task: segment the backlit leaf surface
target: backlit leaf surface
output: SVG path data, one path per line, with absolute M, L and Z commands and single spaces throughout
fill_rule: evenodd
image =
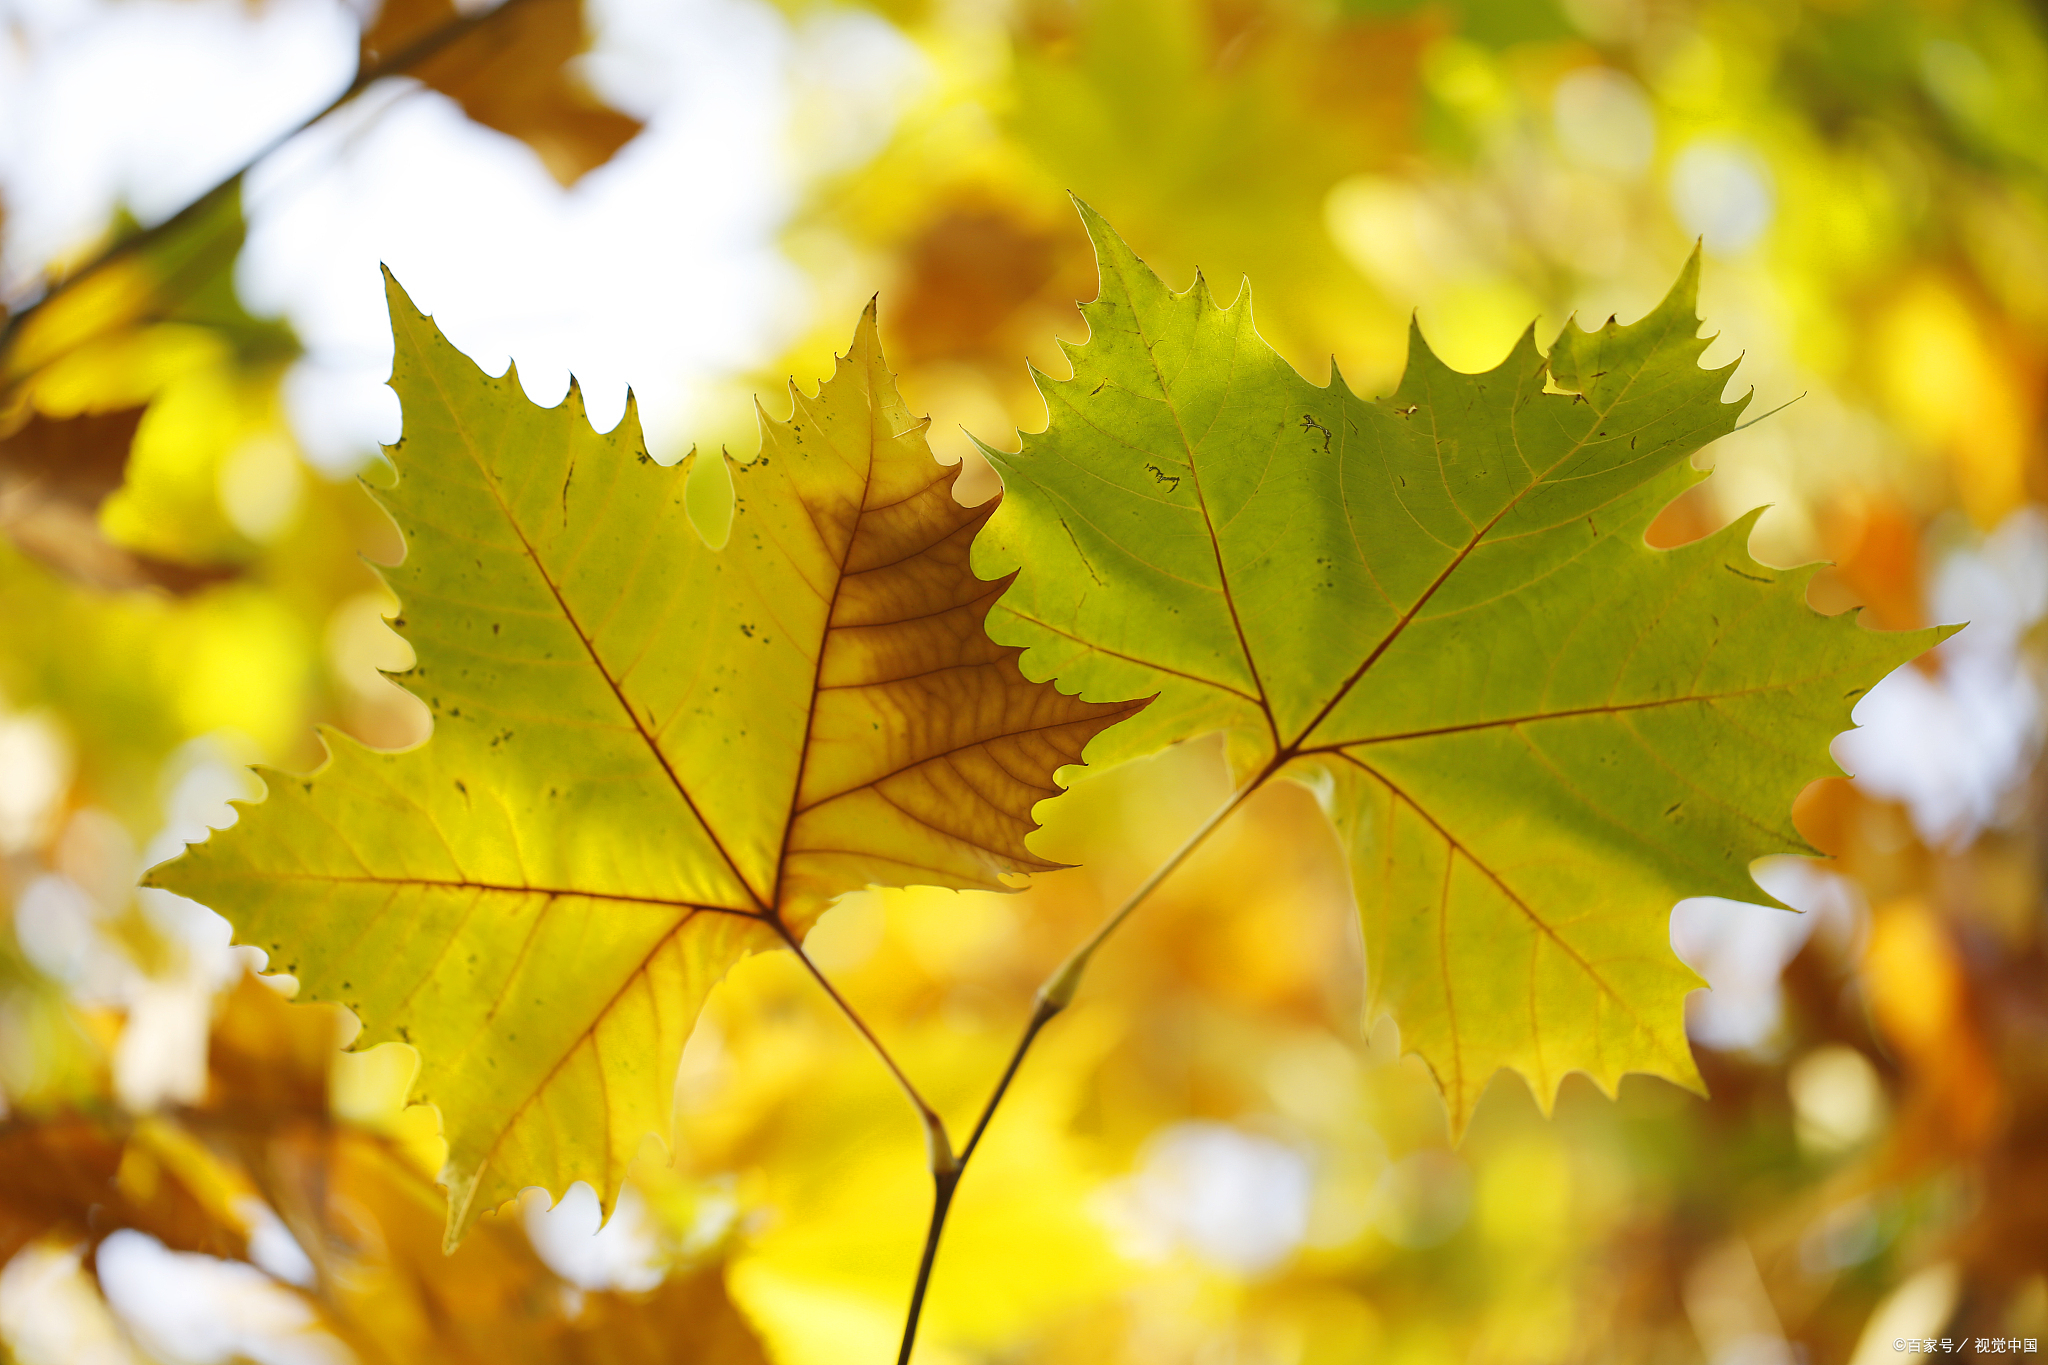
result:
M 980 573 L 1018 576 L 989 618 L 996 639 L 1026 647 L 1025 670 L 1098 700 L 1160 694 L 1144 716 L 1103 739 L 1094 759 L 1129 757 L 1202 732 L 1227 731 L 1241 773 L 1288 774 L 1319 789 L 1347 844 L 1366 937 L 1369 1011 L 1391 1015 L 1443 1084 L 1458 1127 L 1497 1068 L 1521 1071 L 1546 1106 L 1566 1071 L 1584 1069 L 1608 1090 L 1632 1069 L 1699 1084 L 1683 1031 L 1682 998 L 1702 982 L 1670 952 L 1666 918 L 1684 896 L 1761 897 L 1747 870 L 1757 856 L 1809 851 L 1788 813 L 1804 784 L 1833 772 L 1826 745 L 1876 679 L 1935 640 L 1933 632 L 1879 634 L 1805 606 L 1806 571 L 1774 572 L 1746 554 L 1748 519 L 1682 549 L 1651 550 L 1642 535 L 1659 510 L 1700 477 L 1688 455 L 1731 428 L 1743 404 L 1719 401 L 1729 373 L 1700 368 L 1695 258 L 1665 301 L 1634 325 L 1566 330 L 1547 359 L 1527 332 L 1501 366 L 1480 375 L 1450 371 L 1414 333 L 1407 373 L 1392 398 L 1372 401 L 1301 378 L 1254 330 L 1248 293 L 1219 309 L 1202 282 L 1173 294 L 1098 217 L 1084 209 L 1103 278 L 1069 381 L 1039 377 L 1051 424 L 1013 456 L 990 450 L 1009 492 L 975 549 Z
M 529 1184 L 560 1193 L 581 1178 L 609 1199 L 647 1132 L 667 1134 L 678 1056 L 707 991 L 739 956 L 803 931 L 834 896 L 871 883 L 1000 889 L 1003 874 L 1050 867 L 1025 847 L 1032 809 L 1094 734 L 1136 708 L 1086 703 L 1027 680 L 981 625 L 1000 588 L 971 574 L 967 547 L 993 507 L 961 508 L 883 365 L 870 308 L 836 374 L 781 422 L 764 419 L 761 456 L 732 470 L 738 493 L 726 548 L 706 546 L 684 511 L 687 470 L 651 461 L 632 412 L 609 434 L 592 431 L 578 396 L 543 410 L 457 353 L 394 286 L 395 376 L 406 428 L 386 504 L 405 534 L 406 562 L 388 574 L 419 662 L 404 681 L 434 712 L 435 736 L 416 750 L 386 754 L 333 734 L 329 763 L 310 777 L 269 774 L 269 800 L 156 876 L 159 883 L 215 907 L 302 984 L 302 998 L 341 1001 L 364 1019 L 363 1044 L 403 1039 L 422 1052 L 421 1098 L 440 1106 L 449 1147 L 450 1235 Z

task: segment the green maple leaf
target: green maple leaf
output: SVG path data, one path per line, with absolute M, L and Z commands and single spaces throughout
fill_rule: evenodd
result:
M 994 504 L 962 508 L 882 362 L 871 306 L 836 374 L 781 423 L 762 416 L 762 454 L 735 467 L 736 513 L 725 549 L 705 545 L 683 508 L 687 467 L 652 463 L 632 412 L 609 434 L 591 429 L 576 391 L 553 410 L 526 401 L 513 374 L 489 378 L 390 285 L 405 440 L 391 451 L 399 481 L 382 499 L 405 535 L 406 561 L 388 574 L 419 663 L 403 680 L 434 712 L 434 737 L 413 751 L 383 753 L 330 733 L 330 760 L 308 777 L 268 773 L 269 798 L 150 879 L 215 908 L 301 982 L 301 999 L 341 1001 L 363 1018 L 362 1045 L 403 1039 L 421 1050 L 421 1098 L 439 1105 L 449 1146 L 450 1238 L 523 1187 L 588 1181 L 608 1203 L 646 1133 L 667 1134 L 678 1056 L 707 992 L 734 960 L 800 933 L 835 895 L 870 884 L 1002 889 L 1002 875 L 1051 867 L 1024 847 L 1034 808 L 1094 734 L 1136 708 L 1089 704 L 1027 679 L 980 625 L 999 588 L 972 575 L 967 547 Z
M 1638 323 L 1586 332 L 1569 325 L 1546 360 L 1527 332 L 1501 366 L 1480 375 L 1448 370 L 1415 332 L 1406 375 L 1393 398 L 1375 402 L 1303 379 L 1255 333 L 1248 293 L 1219 309 L 1202 282 L 1174 294 L 1085 206 L 1103 280 L 1068 381 L 1036 375 L 1051 421 L 1015 455 L 985 450 L 1003 476 L 1007 499 L 974 548 L 979 573 L 1017 576 L 988 619 L 995 638 L 1025 648 L 1024 669 L 1097 701 L 1158 694 L 1145 714 L 1099 741 L 1093 760 L 1130 757 L 1204 732 L 1227 731 L 1235 764 L 1253 781 L 1284 773 L 1318 788 L 1347 845 L 1365 934 L 1370 1013 L 1389 1013 L 1443 1084 L 1457 1129 L 1497 1068 L 1520 1071 L 1547 1107 L 1565 1073 L 1580 1068 L 1609 1090 L 1632 1069 L 1699 1086 L 1682 1025 L 1682 997 L 1702 983 L 1669 950 L 1667 914 L 1688 895 L 1760 899 L 1749 864 L 1765 854 L 1811 851 L 1789 820 L 1791 801 L 1809 780 L 1835 772 L 1826 747 L 1864 691 L 1939 633 L 1877 634 L 1804 605 L 1808 569 L 1783 574 L 1753 562 L 1744 548 L 1753 517 L 1681 549 L 1651 550 L 1642 535 L 1660 508 L 1701 477 L 1687 456 L 1731 428 L 1744 404 L 1718 400 L 1729 373 L 1699 367 L 1696 255 L 1667 299 Z

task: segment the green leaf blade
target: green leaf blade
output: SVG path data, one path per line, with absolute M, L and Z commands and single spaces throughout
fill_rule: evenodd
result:
M 978 572 L 1019 574 L 989 619 L 998 639 L 1025 647 L 1025 668 L 1098 698 L 1159 693 L 1145 719 L 1105 737 L 1096 758 L 1122 758 L 1217 728 L 1228 732 L 1233 760 L 1248 776 L 1290 775 L 1317 787 L 1345 838 L 1366 933 L 1369 1010 L 1391 1014 L 1443 1083 L 1458 1129 L 1496 1069 L 1521 1071 L 1547 1106 L 1564 1073 L 1579 1068 L 1611 1090 L 1624 1071 L 1643 1070 L 1697 1087 L 1680 1006 L 1699 981 L 1669 951 L 1669 908 L 1688 895 L 1763 899 L 1748 870 L 1758 856 L 1810 852 L 1788 813 L 1804 784 L 1835 771 L 1825 748 L 1870 683 L 1936 641 L 1939 631 L 1881 635 L 1806 607 L 1805 575 L 1758 566 L 1743 549 L 1751 520 L 1677 551 L 1652 550 L 1643 538 L 1656 513 L 1701 477 L 1687 457 L 1732 427 L 1746 401 L 1721 402 L 1730 371 L 1700 368 L 1696 256 L 1663 301 L 1636 324 L 1566 330 L 1548 358 L 1526 332 L 1501 364 L 1479 375 L 1449 370 L 1414 331 L 1408 373 L 1385 403 L 1307 383 L 1256 337 L 1246 297 L 1219 310 L 1198 284 L 1174 295 L 1085 207 L 1102 263 L 1103 297 L 1083 310 L 1102 336 L 1071 350 L 1076 378 L 1050 387 L 1051 426 L 1001 463 L 1008 497 L 976 548 Z M 1208 543 L 1212 572 L 1174 598 L 1127 564 L 1195 563 L 1184 505 L 1150 521 L 1128 497 L 1135 462 L 1160 459 L 1171 436 Z M 1125 442 L 1113 383 L 1182 420 Z M 1085 563 L 1056 534 L 1079 522 L 1096 530 Z M 1188 666 L 1197 639 L 1211 669 Z

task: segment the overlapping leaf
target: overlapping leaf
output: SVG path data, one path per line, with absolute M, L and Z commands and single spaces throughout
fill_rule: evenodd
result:
M 1175 295 L 1090 211 L 1103 280 L 1070 381 L 1039 378 L 1052 422 L 1013 456 L 991 450 L 1008 498 L 976 546 L 976 568 L 990 577 L 1021 572 L 989 618 L 996 639 L 1026 647 L 1025 669 L 1097 700 L 1160 694 L 1143 718 L 1105 738 L 1096 758 L 1127 756 L 1221 729 L 1247 778 L 1285 773 L 1319 787 L 1348 844 L 1368 950 L 1369 1008 L 1390 1014 L 1443 1082 L 1457 1126 L 1498 1067 L 1520 1070 L 1546 1105 L 1566 1071 L 1582 1068 L 1609 1089 L 1630 1069 L 1698 1084 L 1682 1028 L 1681 999 L 1700 982 L 1670 953 L 1665 920 L 1674 901 L 1693 894 L 1758 899 L 1747 866 L 1762 854 L 1807 851 L 1788 814 L 1804 783 L 1833 771 L 1825 746 L 1868 686 L 1936 636 L 1874 633 L 1804 606 L 1805 572 L 1776 573 L 1746 555 L 1747 520 L 1683 549 L 1652 551 L 1642 534 L 1659 509 L 1698 478 L 1687 456 L 1731 427 L 1742 405 L 1719 401 L 1728 372 L 1701 370 L 1693 262 L 1665 302 L 1634 325 L 1565 331 L 1546 360 L 1527 333 L 1497 369 L 1473 376 L 1448 370 L 1416 333 L 1400 390 L 1382 402 L 1305 381 L 1256 335 L 1248 295 L 1218 309 L 1202 283 Z
M 435 737 L 413 752 L 380 753 L 332 736 L 330 761 L 313 776 L 270 775 L 270 799 L 155 878 L 221 911 L 314 999 L 342 1001 L 363 1018 L 365 1042 L 405 1039 L 423 1053 L 422 1097 L 440 1106 L 449 1143 L 450 1236 L 522 1187 L 588 1181 L 608 1199 L 647 1132 L 666 1133 L 678 1055 L 707 991 L 738 956 L 803 930 L 833 896 L 870 883 L 998 888 L 1004 874 L 1049 866 L 1025 847 L 1032 809 L 1091 737 L 1136 707 L 1089 704 L 1027 680 L 981 625 L 999 591 L 968 570 L 968 544 L 993 507 L 961 508 L 882 364 L 871 307 L 837 373 L 781 423 L 764 418 L 761 456 L 733 471 L 738 490 L 730 540 L 722 552 L 704 544 L 684 512 L 686 469 L 651 462 L 632 414 L 608 435 L 592 431 L 578 397 L 542 410 L 456 353 L 394 286 L 391 295 L 406 440 L 392 451 L 400 479 L 384 500 L 405 533 L 406 562 L 389 573 L 419 665 L 404 679 L 435 713 Z

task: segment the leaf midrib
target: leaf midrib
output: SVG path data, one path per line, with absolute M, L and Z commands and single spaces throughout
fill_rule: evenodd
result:
M 1134 292 L 1122 261 L 1116 266 L 1134 331 L 1144 349 L 1166 408 L 1186 454 L 1186 465 L 1217 571 L 1219 588 L 1255 692 L 1255 699 L 1275 746 L 1281 745 L 1279 729 L 1263 679 L 1246 636 L 1234 598 L 1215 525 L 1207 504 L 1194 443 L 1190 440 L 1172 387 L 1159 363 L 1153 341 L 1146 336 Z M 1235 362 L 1240 345 L 1236 331 L 1232 331 L 1231 374 L 1235 374 Z M 1198 310 L 1204 306 L 1203 290 L 1194 299 Z M 1230 392 L 1227 380 L 1224 393 Z
M 1352 748 L 1431 738 L 1491 729 L 1515 727 L 1544 721 L 1604 716 L 1693 704 L 1707 705 L 1714 702 L 1794 689 L 1802 680 L 1716 693 L 1706 693 L 1628 703 L 1611 703 L 1547 712 L 1539 712 L 1413 731 L 1367 736 L 1300 748 L 1294 752 L 1299 756 L 1345 751 Z
M 273 871 L 264 871 L 250 879 L 265 882 L 303 882 L 329 884 L 416 887 L 438 890 L 473 891 L 558 898 L 574 898 L 693 911 L 702 910 L 756 919 L 756 912 L 690 900 L 577 889 L 489 882 L 462 879 Z
M 443 406 L 462 437 L 462 443 L 499 513 L 518 541 L 541 583 L 545 586 L 623 712 L 740 887 L 755 904 L 752 912 L 719 906 L 729 912 L 767 916 L 772 912 L 733 858 L 661 748 L 627 698 L 619 681 L 614 677 L 499 490 L 497 478 L 481 457 L 467 423 L 433 366 L 419 366 L 439 395 Z M 408 319 L 408 326 L 418 326 Z
M 1516 454 L 1534 476 L 1480 527 L 1292 740 L 1283 742 L 1260 671 L 1243 628 L 1213 520 L 1207 506 L 1196 450 L 1187 432 L 1171 385 L 1158 361 L 1153 339 L 1147 335 L 1125 264 L 1119 261 L 1115 267 L 1134 334 L 1141 344 L 1186 455 L 1188 469 L 1217 569 L 1219 588 L 1257 695 L 1248 696 L 1234 688 L 1221 689 L 1256 703 L 1265 719 L 1275 752 L 1257 782 L 1273 774 L 1293 758 L 1310 751 L 1305 742 L 1386 653 L 1469 556 L 1485 541 L 1492 530 L 1534 490 L 1545 485 L 1551 475 L 1581 452 L 1600 422 L 1610 416 L 1635 386 L 1648 364 L 1638 368 L 1614 393 L 1605 406 L 1595 409 L 1588 400 L 1589 418 L 1583 433 L 1550 465 L 1538 474 L 1520 450 L 1519 436 L 1515 436 Z M 1441 439 L 1435 431 L 1435 404 L 1431 404 L 1432 444 L 1441 465 Z M 1233 332 L 1233 371 L 1238 342 Z M 1662 348 L 1662 336 L 1651 354 Z M 1511 430 L 1515 414 L 1509 413 Z
M 472 1174 L 465 1201 L 451 1225 L 466 1220 L 485 1173 L 511 1131 L 553 1083 L 565 1065 L 586 1042 L 594 1042 L 599 1025 L 635 983 L 645 975 L 651 962 L 690 925 L 698 913 L 721 913 L 761 922 L 763 915 L 711 906 L 692 906 L 675 923 L 665 930 L 631 971 L 624 973 L 616 989 L 592 1015 L 589 1025 L 576 1032 L 542 1076 L 515 1105 L 505 1121 L 490 1138 L 486 1150 Z M 607 1134 L 610 1130 L 609 1087 L 601 1060 L 597 1067 L 600 1086 L 607 1094 L 603 1109 Z
M 1308 737 L 1341 703 L 1402 634 L 1434 596 L 1499 523 L 1533 490 L 1545 485 L 1547 478 L 1582 450 L 1599 421 L 1612 413 L 1635 383 L 1642 372 L 1639 368 L 1616 393 L 1610 403 L 1587 422 L 1586 429 L 1552 464 L 1533 478 L 1494 514 L 1472 536 L 1317 713 L 1279 753 L 1289 756 L 1300 752 Z M 1434 434 L 1435 408 L 1432 404 L 1432 445 L 1440 446 L 1441 440 Z M 1514 414 L 1510 412 L 1510 426 L 1512 431 Z
M 1349 753 L 1339 754 L 1409 807 L 1444 840 L 1448 851 L 1462 857 L 1491 882 L 1510 902 L 1515 905 L 1546 939 L 1555 944 L 1647 1037 L 1656 1038 L 1657 1034 L 1618 991 L 1583 956 L 1500 875 L 1429 813 L 1425 806 L 1375 768 Z M 1455 1058 L 1461 1040 L 1454 1021 L 1451 1030 Z M 1682 1073 L 1691 1059 L 1669 1058 Z M 1439 912 L 1439 935 L 1447 930 L 1447 916 Z M 1540 1036 L 1540 1031 L 1532 1028 L 1532 1037 Z
M 826 602 L 814 661 L 798 761 L 780 837 L 775 864 L 775 884 L 768 914 L 772 925 L 795 947 L 791 928 L 783 922 L 781 897 L 790 859 L 790 841 L 797 821 L 803 812 L 801 802 L 812 749 L 811 741 L 821 695 L 827 651 L 837 607 L 847 579 L 847 567 L 859 537 L 862 523 L 869 510 L 866 502 L 873 483 L 879 413 L 875 404 L 873 356 L 869 353 L 861 358 L 866 383 L 868 423 L 859 495 L 836 568 L 832 591 Z M 795 501 L 804 506 L 817 530 L 816 514 L 799 492 Z M 796 390 L 790 421 L 795 421 L 795 408 L 807 402 L 800 390 Z M 813 419 L 814 431 L 820 425 Z

